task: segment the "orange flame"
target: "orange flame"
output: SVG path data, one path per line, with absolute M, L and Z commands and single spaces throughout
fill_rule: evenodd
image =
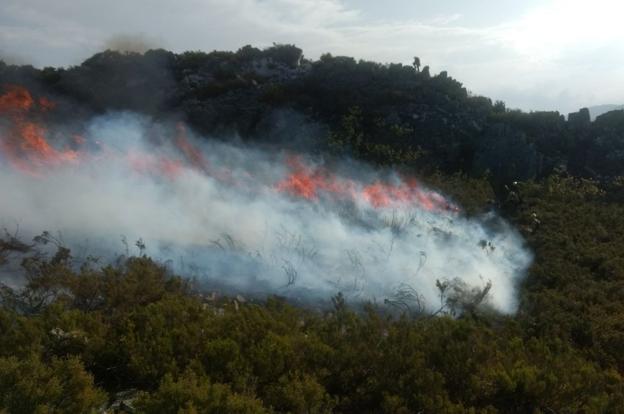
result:
M 44 112 L 52 110 L 56 107 L 56 103 L 55 103 L 51 101 L 47 98 L 45 97 L 41 97 L 38 102 L 41 109 Z
M 33 105 L 34 101 L 30 93 L 25 89 L 19 86 L 13 85 L 5 85 L 6 93 L 0 96 L 0 113 L 16 113 L 28 111 Z
M 137 172 L 142 174 L 161 175 L 170 179 L 174 179 L 182 173 L 183 167 L 182 163 L 180 161 L 171 159 L 164 157 L 160 157 L 133 151 L 127 154 L 127 160 L 132 169 Z
M 0 96 L 0 120 L 6 119 L 8 127 L 0 130 L 0 154 L 15 168 L 35 176 L 41 175 L 46 168 L 72 164 L 94 158 L 88 154 L 86 138 L 78 134 L 70 135 L 68 147 L 62 150 L 53 147 L 46 138 L 47 132 L 41 123 L 46 113 L 55 109 L 57 105 L 46 97 L 33 98 L 30 92 L 21 86 L 4 85 L 5 93 Z M 418 181 L 412 178 L 402 178 L 394 183 L 379 181 L 363 183 L 336 175 L 323 167 L 307 165 L 300 156 L 290 155 L 284 160 L 288 171 L 286 176 L 271 188 L 288 195 L 313 201 L 322 196 L 328 196 L 342 200 L 364 201 L 374 208 L 392 208 L 411 205 L 430 211 L 459 211 L 456 207 L 439 194 L 423 188 Z M 251 173 L 243 171 L 238 175 L 245 183 L 238 182 L 230 170 L 224 167 L 211 167 L 201 150 L 193 145 L 188 138 L 184 125 L 180 123 L 173 143 L 179 152 L 177 157 L 172 158 L 161 153 L 147 154 L 136 150 L 125 153 L 95 141 L 101 152 L 99 159 L 123 159 L 135 172 L 175 179 L 186 169 L 193 169 L 228 185 L 244 186 L 254 192 L 256 183 Z
M 36 102 L 29 91 L 22 87 L 8 84 L 5 88 L 6 92 L 0 96 L 0 116 L 5 117 L 9 120 L 9 126 L 0 136 L 0 148 L 10 163 L 20 170 L 36 175 L 41 167 L 58 165 L 77 161 L 78 153 L 73 150 L 60 151 L 51 146 L 46 139 L 46 130 L 36 122 L 28 119 L 29 115 L 48 111 L 54 108 L 55 104 L 43 96 Z
M 404 179 L 398 184 L 390 184 L 379 181 L 366 185 L 360 184 L 355 181 L 338 177 L 323 169 L 306 166 L 300 156 L 288 156 L 285 164 L 291 169 L 287 177 L 278 183 L 275 187 L 278 191 L 309 200 L 316 200 L 320 193 L 326 193 L 346 199 L 363 200 L 375 208 L 398 207 L 408 205 L 415 205 L 427 211 L 458 211 L 458 208 L 437 193 L 424 189 L 415 178 Z
M 313 200 L 317 199 L 319 192 L 331 193 L 343 196 L 352 197 L 355 184 L 349 180 L 342 180 L 323 169 L 309 167 L 304 164 L 300 156 L 294 156 L 292 155 L 286 158 L 286 164 L 292 172 L 275 186 L 278 191 L 285 192 L 291 195 L 305 198 L 309 200 Z
M 203 156 L 203 154 L 189 142 L 186 136 L 186 129 L 183 124 L 179 123 L 177 125 L 177 131 L 176 144 L 187 160 L 193 167 L 201 171 L 208 171 L 208 164 Z

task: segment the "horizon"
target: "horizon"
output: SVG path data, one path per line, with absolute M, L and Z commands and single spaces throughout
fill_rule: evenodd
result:
M 446 71 L 474 94 L 504 101 L 507 107 L 527 111 L 558 111 L 565 115 L 581 108 L 624 104 L 624 78 L 618 68 L 624 61 L 624 29 L 617 20 L 624 10 L 624 5 L 612 0 L 597 0 L 589 8 L 585 2 L 559 0 L 518 2 L 485 0 L 476 5 L 454 0 L 444 2 L 395 0 L 382 6 L 370 0 L 262 0 L 209 1 L 183 0 L 174 7 L 161 0 L 148 4 L 138 0 L 129 5 L 116 0 L 106 6 L 89 1 L 79 3 L 63 0 L 50 4 L 41 0 L 8 0 L 0 20 L 0 59 L 10 64 L 30 64 L 36 67 L 77 65 L 97 52 L 107 49 L 129 48 L 138 51 L 161 47 L 177 53 L 187 50 L 235 50 L 247 44 L 262 48 L 275 43 L 294 44 L 303 49 L 305 56 L 314 60 L 326 53 L 385 63 L 392 62 L 410 64 L 415 55 L 435 73 Z

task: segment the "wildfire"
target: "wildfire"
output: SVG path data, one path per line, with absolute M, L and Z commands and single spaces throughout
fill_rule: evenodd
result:
M 27 111 L 34 105 L 34 101 L 29 91 L 24 88 L 14 85 L 5 85 L 6 93 L 0 96 L 0 113 L 18 113 Z
M 313 200 L 317 199 L 320 192 L 332 193 L 332 194 L 352 197 L 355 184 L 349 180 L 340 179 L 324 169 L 311 167 L 304 164 L 300 156 L 295 156 L 291 155 L 286 158 L 286 165 L 292 171 L 287 177 L 276 185 L 276 190 L 288 193 L 294 196 L 305 198 L 309 200 Z
M 147 174 L 159 176 L 163 176 L 169 179 L 175 179 L 182 173 L 184 166 L 181 161 L 168 158 L 162 156 L 160 157 L 136 151 L 131 151 L 126 155 L 126 159 L 131 168 L 136 172 L 142 174 Z
M 67 148 L 59 149 L 50 144 L 47 138 L 49 134 L 44 126 L 47 113 L 55 109 L 58 105 L 45 96 L 35 98 L 26 88 L 14 85 L 4 85 L 4 94 L 0 95 L 0 159 L 4 158 L 14 168 L 35 176 L 42 176 L 46 169 L 96 160 L 105 161 L 110 159 L 123 160 L 134 172 L 164 177 L 170 180 L 176 179 L 186 170 L 193 170 L 210 177 L 226 185 L 244 185 L 235 179 L 231 169 L 211 165 L 202 151 L 191 143 L 183 124 L 177 124 L 176 135 L 171 141 L 178 154 L 158 150 L 151 153 L 135 150 L 123 152 L 109 147 L 98 141 L 88 146 L 88 139 L 78 133 L 67 136 Z M 315 201 L 322 197 L 366 203 L 374 208 L 393 208 L 409 205 L 436 212 L 459 210 L 441 195 L 425 188 L 414 178 L 396 178 L 390 182 L 377 181 L 366 183 L 340 176 L 324 167 L 305 163 L 301 156 L 291 155 L 284 158 L 285 177 L 273 185 L 264 183 L 274 190 L 298 198 Z M 257 192 L 258 181 L 250 170 L 245 170 L 245 166 L 237 166 L 244 169 L 238 176 L 243 179 L 246 189 Z M 89 148 L 100 148 L 98 155 L 89 154 Z
M 401 179 L 398 184 L 393 184 L 377 181 L 371 184 L 364 185 L 353 180 L 339 177 L 322 168 L 316 168 L 305 165 L 300 156 L 289 156 L 285 161 L 290 170 L 289 175 L 275 186 L 278 191 L 287 193 L 292 196 L 315 200 L 323 193 L 344 199 L 363 200 L 375 208 L 391 208 L 409 205 L 416 205 L 428 211 L 458 211 L 458 208 L 438 193 L 424 189 L 416 179 Z
M 208 172 L 208 164 L 204 157 L 202 153 L 189 142 L 186 135 L 186 129 L 184 125 L 178 122 L 177 126 L 177 136 L 175 141 L 177 146 L 186 158 L 189 163 L 195 168 L 201 171 Z
M 6 92 L 0 96 L 0 116 L 8 120 L 8 124 L 0 137 L 0 148 L 2 153 L 14 167 L 31 174 L 35 175 L 39 174 L 42 167 L 59 165 L 74 162 L 78 159 L 78 152 L 70 149 L 58 150 L 51 146 L 46 139 L 46 129 L 32 118 L 37 118 L 37 115 L 48 111 L 54 108 L 55 104 L 43 96 L 38 100 L 34 99 L 29 91 L 22 87 L 14 85 L 5 86 Z

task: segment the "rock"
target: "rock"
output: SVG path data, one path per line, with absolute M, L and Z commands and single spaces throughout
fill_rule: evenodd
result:
M 112 403 L 102 413 L 135 413 L 136 409 L 134 406 L 134 402 L 137 398 L 139 392 L 135 389 L 132 389 L 123 391 L 116 393 Z

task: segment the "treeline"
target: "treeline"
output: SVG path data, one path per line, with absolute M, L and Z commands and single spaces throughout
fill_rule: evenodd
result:
M 488 177 L 498 187 L 512 181 L 543 178 L 555 171 L 566 171 L 573 175 L 606 181 L 624 174 L 624 111 L 611 111 L 592 122 L 586 108 L 570 115 L 568 120 L 557 112 L 524 112 L 506 108 L 505 103 L 474 95 L 445 72 L 433 75 L 427 66 L 394 64 L 382 64 L 326 54 L 316 61 L 305 60 L 300 49 L 292 45 L 276 45 L 264 50 L 246 46 L 235 52 L 188 52 L 177 54 L 163 50 L 152 50 L 142 54 L 108 51 L 97 54 L 75 67 L 38 69 L 0 64 L 0 83 L 21 83 L 75 103 L 80 110 L 70 112 L 73 116 L 85 111 L 131 110 L 163 117 L 180 116 L 202 133 L 224 136 L 235 133 L 249 140 L 264 141 L 275 131 L 275 114 L 288 109 L 304 116 L 307 121 L 327 127 L 314 137 L 319 150 L 344 153 L 380 164 L 400 164 L 423 170 L 440 170 Z

